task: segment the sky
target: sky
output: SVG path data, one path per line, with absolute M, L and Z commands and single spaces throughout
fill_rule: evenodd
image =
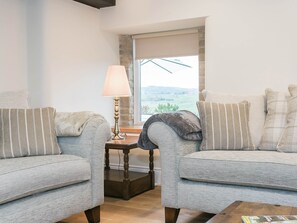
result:
M 191 66 L 191 68 L 186 67 L 181 65 L 164 61 L 157 59 L 152 60 L 159 65 L 149 62 L 141 66 L 141 87 L 154 86 L 172 87 L 193 88 L 198 88 L 199 85 L 198 56 L 186 56 L 188 57 L 169 58 L 165 58 L 171 60 L 178 59 L 182 63 Z M 165 70 L 166 69 L 172 72 L 171 73 Z M 158 65 L 162 66 L 163 68 L 159 67 Z

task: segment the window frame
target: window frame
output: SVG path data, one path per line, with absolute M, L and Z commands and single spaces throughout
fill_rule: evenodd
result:
M 124 61 L 121 57 L 121 64 L 125 64 L 126 66 L 131 68 L 130 72 L 133 84 L 133 98 L 130 104 L 130 109 L 127 113 L 131 118 L 132 123 L 128 125 L 143 125 L 144 122 L 141 122 L 141 114 L 140 89 L 140 82 L 139 67 L 136 63 L 135 56 L 135 42 L 134 35 L 122 35 L 122 45 L 120 44 L 124 50 L 122 55 L 126 55 L 129 59 L 129 54 L 131 59 L 127 60 L 127 57 Z M 198 52 L 199 64 L 199 87 L 198 85 L 199 93 L 199 99 L 204 100 L 202 93 L 201 93 L 204 88 L 205 90 L 205 25 L 201 26 L 198 26 L 199 53 Z M 130 40 L 130 52 L 128 47 L 127 49 L 127 44 Z M 126 120 L 126 116 L 121 119 L 129 123 L 129 120 Z M 127 41 L 127 37 L 129 37 L 128 39 Z M 128 53 L 131 52 L 131 54 Z
M 141 84 L 140 65 L 140 61 L 135 59 L 134 55 L 133 54 L 133 59 L 134 77 L 134 125 L 143 125 L 144 123 L 145 122 L 141 121 Z M 133 46 L 134 48 L 134 43 Z

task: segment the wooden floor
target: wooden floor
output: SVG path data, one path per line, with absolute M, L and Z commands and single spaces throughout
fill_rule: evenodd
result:
M 108 197 L 105 197 L 105 201 L 101 208 L 101 223 L 164 223 L 164 211 L 161 205 L 161 194 L 160 187 L 156 187 L 155 189 L 134 197 L 127 201 L 120 199 Z M 196 211 L 182 209 L 179 215 L 177 223 L 204 223 L 213 216 L 213 215 Z M 87 223 L 84 213 L 80 213 L 72 216 L 58 223 Z

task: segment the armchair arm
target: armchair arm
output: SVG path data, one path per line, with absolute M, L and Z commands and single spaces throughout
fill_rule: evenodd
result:
M 178 182 L 181 180 L 179 176 L 179 161 L 181 157 L 187 154 L 192 153 L 198 150 L 201 141 L 190 141 L 181 139 L 170 127 L 165 124 L 161 122 L 156 122 L 151 124 L 148 130 L 148 135 L 150 139 L 153 143 L 157 145 L 160 151 L 161 164 L 161 168 L 162 172 L 161 176 L 162 188 L 161 186 L 162 194 L 162 205 L 166 207 L 178 208 L 178 198 L 177 200 Z
M 62 151 L 62 153 L 80 156 L 89 160 L 91 167 L 91 181 L 92 187 L 93 207 L 103 203 L 104 197 L 104 159 L 105 145 L 106 141 L 110 138 L 111 134 L 110 128 L 109 124 L 105 121 L 103 122 L 97 118 L 92 118 L 86 125 L 81 135 L 77 137 L 58 137 L 58 142 Z

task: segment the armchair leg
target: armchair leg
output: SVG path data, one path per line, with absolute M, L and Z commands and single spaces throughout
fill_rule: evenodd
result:
M 165 207 L 165 223 L 176 223 L 180 210 L 180 209 Z
M 98 207 L 95 207 L 91 209 L 85 211 L 85 214 L 89 223 L 99 223 L 100 221 L 100 206 L 96 206 Z

